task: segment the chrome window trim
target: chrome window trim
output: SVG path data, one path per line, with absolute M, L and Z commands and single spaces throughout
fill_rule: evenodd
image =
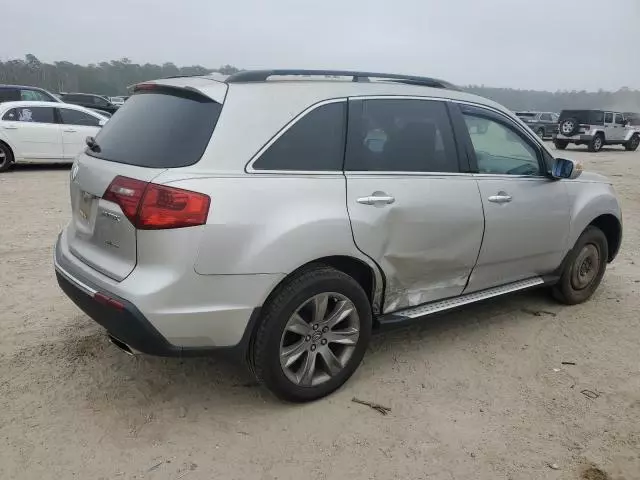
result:
M 282 128 L 262 147 L 258 151 L 249 161 L 245 167 L 246 173 L 259 174 L 274 174 L 297 175 L 329 175 L 333 176 L 338 175 L 342 176 L 344 170 L 332 170 L 328 171 L 318 170 L 276 170 L 254 169 L 253 165 L 261 156 L 268 149 L 281 137 L 300 120 L 316 109 L 329 104 L 347 102 L 348 97 L 341 97 L 320 101 L 310 106 L 297 115 Z

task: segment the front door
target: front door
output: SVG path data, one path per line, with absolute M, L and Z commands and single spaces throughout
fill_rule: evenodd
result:
M 466 293 L 551 273 L 560 265 L 567 246 L 570 216 L 568 196 L 564 182 L 549 179 L 542 147 L 523 130 L 507 117 L 483 108 L 465 105 L 460 108 L 467 126 L 470 155 L 477 168 L 476 178 L 485 214 L 485 233 L 477 264 L 471 275 Z
M 17 150 L 16 157 L 26 161 L 58 161 L 62 159 L 62 142 L 60 125 L 56 123 L 54 109 L 50 107 L 24 106 L 11 109 L 3 116 L 3 126 L 4 132 Z
M 367 100 L 351 100 L 349 108 L 349 127 L 345 172 L 347 183 L 347 206 L 355 242 L 358 248 L 382 267 L 386 280 L 384 313 L 461 294 L 476 261 L 482 240 L 484 218 L 476 181 L 459 159 L 445 102 L 432 100 L 379 98 Z
M 623 114 L 619 113 L 614 113 L 614 119 L 613 134 L 610 140 L 622 142 L 625 138 L 626 131 L 625 126 L 625 122 Z
M 100 128 L 99 124 L 100 118 L 82 111 L 66 107 L 59 107 L 60 120 L 62 124 L 63 152 L 65 159 L 72 160 L 86 148 L 86 138 L 90 136 L 96 136 Z

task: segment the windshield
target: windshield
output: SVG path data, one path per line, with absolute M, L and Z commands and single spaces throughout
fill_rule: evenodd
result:
M 217 122 L 222 105 L 199 94 L 174 88 L 158 87 L 137 93 L 124 103 L 113 117 L 101 130 L 94 141 L 98 147 L 87 151 L 88 155 L 111 161 L 146 167 L 161 168 L 171 168 L 188 166 L 198 162 L 208 144 Z

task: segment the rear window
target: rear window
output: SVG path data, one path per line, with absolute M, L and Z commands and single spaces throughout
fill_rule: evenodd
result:
M 110 161 L 145 167 L 160 168 L 174 168 L 192 165 L 199 161 L 208 144 L 219 117 L 222 105 L 200 94 L 169 88 L 154 88 L 153 90 L 136 93 L 119 109 L 117 113 L 101 130 L 95 139 L 101 151 L 86 151 L 88 155 Z

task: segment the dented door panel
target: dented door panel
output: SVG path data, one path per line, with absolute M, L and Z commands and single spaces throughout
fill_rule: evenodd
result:
M 477 259 L 482 241 L 484 226 L 482 204 L 477 184 L 472 176 L 445 174 L 413 175 L 379 174 L 347 172 L 347 203 L 355 242 L 359 249 L 380 265 L 386 278 L 384 313 L 461 294 Z M 392 203 L 366 204 L 358 201 L 373 194 L 385 193 L 394 198 Z

